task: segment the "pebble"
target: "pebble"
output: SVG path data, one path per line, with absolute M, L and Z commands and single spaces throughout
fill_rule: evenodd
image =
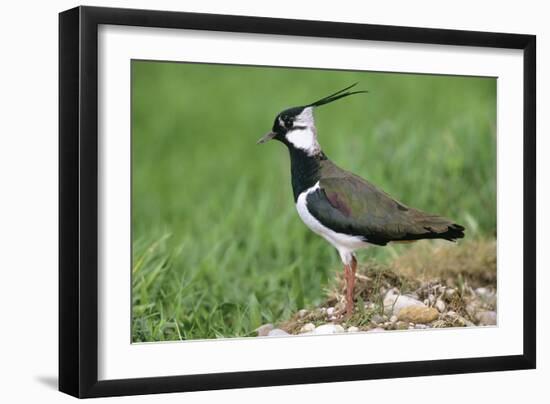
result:
M 380 327 L 376 327 L 376 328 L 371 329 L 366 332 L 384 332 L 385 330 L 385 329 Z
M 334 312 L 335 312 L 335 308 L 334 307 L 330 307 L 328 308 L 327 308 L 326 312 L 329 317 L 333 316 Z
M 479 296 L 484 296 L 490 293 L 489 289 L 488 289 L 484 287 L 480 287 L 475 289 L 475 293 Z
M 258 336 L 267 336 L 271 330 L 272 331 L 274 329 L 274 325 L 270 323 L 266 324 L 265 324 L 259 327 L 255 330 L 257 332 Z
M 302 310 L 299 310 L 298 314 L 299 318 L 303 318 L 308 314 L 308 310 L 304 309 L 300 309 Z
M 428 328 L 428 326 L 424 324 L 417 324 L 412 328 L 419 329 L 424 329 Z
M 484 311 L 477 313 L 476 318 L 481 326 L 494 325 L 496 325 L 497 321 L 497 316 L 496 312 L 492 311 Z
M 392 315 L 389 320 L 390 320 L 390 323 L 396 323 L 398 319 L 396 315 Z
M 289 334 L 285 331 L 281 329 L 275 328 L 268 332 L 267 336 L 288 336 Z
M 347 331 L 349 333 L 358 332 L 359 330 L 359 328 L 354 326 L 352 326 L 348 328 Z
M 426 324 L 438 319 L 439 315 L 438 311 L 434 308 L 428 307 L 411 306 L 401 309 L 398 315 L 398 319 L 403 321 Z
M 437 299 L 434 307 L 441 313 L 445 311 L 446 307 L 445 303 L 441 299 Z
M 300 334 L 308 332 L 311 332 L 315 330 L 315 325 L 312 323 L 308 323 L 304 325 L 303 325 L 300 330 Z
M 394 288 L 388 291 L 385 296 L 383 301 L 384 307 L 384 311 L 387 315 L 392 314 L 398 315 L 401 310 L 405 308 L 414 306 L 425 307 L 425 305 L 420 301 L 409 296 L 399 294 L 397 289 Z
M 316 329 L 312 332 L 315 334 L 333 334 L 345 332 L 344 328 L 341 326 L 337 324 L 324 324 L 314 328 Z

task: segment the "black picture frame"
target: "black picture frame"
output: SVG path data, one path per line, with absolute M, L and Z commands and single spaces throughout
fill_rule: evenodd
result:
M 143 10 L 88 7 L 78 7 L 59 13 L 59 291 L 59 390 L 77 397 L 94 397 L 314 383 L 524 369 L 533 369 L 536 365 L 536 188 L 535 135 L 536 107 L 536 36 L 528 35 L 390 26 L 333 22 Z M 304 368 L 98 381 L 98 364 L 98 68 L 98 28 L 99 24 L 186 29 L 380 41 L 518 49 L 523 50 L 524 69 L 523 112 L 524 171 L 523 296 L 523 351 L 522 355 L 326 367 Z

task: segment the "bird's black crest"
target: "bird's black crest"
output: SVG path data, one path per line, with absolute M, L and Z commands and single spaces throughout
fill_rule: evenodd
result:
M 364 90 L 354 91 L 347 91 L 349 90 L 357 85 L 359 83 L 354 83 L 354 84 L 307 105 L 289 108 L 279 113 L 276 117 L 272 128 L 272 132 L 277 135 L 271 137 L 280 141 L 285 142 L 283 135 L 292 128 L 296 128 L 294 125 L 295 118 L 302 113 L 306 108 L 322 106 L 342 98 L 361 93 L 367 93 L 369 92 Z
M 363 93 L 369 93 L 365 90 L 353 91 L 348 91 L 359 83 L 354 83 L 354 84 L 325 97 L 310 104 L 303 106 L 289 108 L 283 111 L 277 116 L 273 129 L 274 130 L 283 126 L 289 129 L 292 125 L 292 122 L 295 116 L 301 114 L 304 109 L 310 107 L 316 107 L 327 104 L 342 98 L 353 95 Z M 279 117 L 282 121 L 283 125 L 278 121 Z
M 354 84 L 323 98 L 310 104 L 304 107 L 315 107 L 327 104 L 342 98 L 353 95 L 363 93 L 367 93 L 369 92 L 364 90 L 354 91 L 347 91 L 356 86 L 359 83 L 354 83 Z

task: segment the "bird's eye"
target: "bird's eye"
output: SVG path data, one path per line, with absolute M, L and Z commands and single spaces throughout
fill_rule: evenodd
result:
M 290 117 L 287 117 L 284 119 L 285 127 L 289 128 L 292 127 L 293 121 L 294 120 Z

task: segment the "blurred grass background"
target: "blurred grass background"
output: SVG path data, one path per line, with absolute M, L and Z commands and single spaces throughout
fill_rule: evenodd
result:
M 325 153 L 340 166 L 359 174 L 408 205 L 450 217 L 467 227 L 467 238 L 494 236 L 496 229 L 496 79 L 465 77 L 318 70 L 132 61 L 132 258 L 132 333 L 134 342 L 246 336 L 263 323 L 283 321 L 298 309 L 321 303 L 326 286 L 341 266 L 335 250 L 303 225 L 295 210 L 291 191 L 287 150 L 277 142 L 259 146 L 254 142 L 270 128 L 277 113 L 285 108 L 311 102 L 356 82 L 370 93 L 349 98 L 317 109 L 316 117 L 319 139 Z M 407 246 L 368 249 L 359 255 L 385 260 L 399 255 Z

